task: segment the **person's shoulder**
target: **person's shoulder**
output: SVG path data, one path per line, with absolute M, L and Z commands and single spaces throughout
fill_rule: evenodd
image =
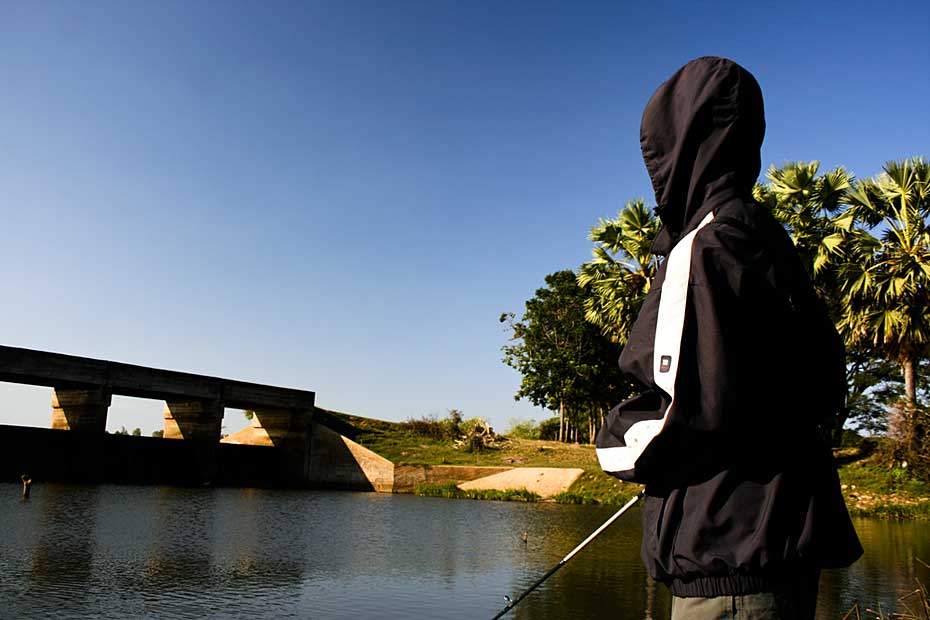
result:
M 790 249 L 791 243 L 784 230 L 768 209 L 751 200 L 735 198 L 719 206 L 715 211 L 714 217 L 698 234 L 695 240 L 695 256 L 700 256 L 706 267 L 718 264 L 728 271 L 738 266 L 764 270 L 768 269 L 778 256 Z
M 713 219 L 698 235 L 703 244 L 714 246 L 720 245 L 732 249 L 742 248 L 753 253 L 759 249 L 781 249 L 786 241 L 790 242 L 784 229 L 768 209 L 751 200 L 735 198 L 717 208 Z
M 738 231 L 747 236 L 759 235 L 766 236 L 773 234 L 773 231 L 779 231 L 783 229 L 769 210 L 753 200 L 739 198 L 735 198 L 716 208 L 714 219 L 711 223 L 718 229 L 730 229 L 734 232 Z

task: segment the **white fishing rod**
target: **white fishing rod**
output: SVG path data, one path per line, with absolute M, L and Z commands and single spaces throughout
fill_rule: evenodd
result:
M 554 566 L 550 569 L 537 581 L 515 599 L 511 600 L 509 596 L 505 596 L 508 602 L 507 606 L 495 615 L 491 620 L 497 620 L 502 617 L 511 609 L 524 599 L 528 595 L 563 566 L 589 543 L 605 530 L 617 519 L 642 498 L 645 493 L 645 489 L 631 499 L 583 541 L 573 549 Z

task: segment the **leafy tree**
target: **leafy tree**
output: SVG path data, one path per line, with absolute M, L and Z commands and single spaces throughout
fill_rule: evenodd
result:
M 152 432 L 152 437 L 161 438 L 163 438 L 164 434 L 164 430 L 157 430 Z
M 841 279 L 845 296 L 841 328 L 849 341 L 873 347 L 899 365 L 904 385 L 903 404 L 894 411 L 898 448 L 907 459 L 916 462 L 917 471 L 930 475 L 930 414 L 920 407 L 921 364 L 930 356 L 930 227 L 930 165 L 921 158 L 887 162 L 882 173 L 871 179 L 860 181 L 849 194 L 849 212 L 869 229 L 858 229 L 851 245 L 851 257 L 843 266 Z
M 141 429 L 137 427 L 132 431 L 132 435 L 135 436 L 141 436 L 142 434 Z
M 593 439 L 593 428 L 606 406 L 616 401 L 627 389 L 627 384 L 622 380 L 616 362 L 620 349 L 602 335 L 596 327 L 585 320 L 585 290 L 579 286 L 573 271 L 565 270 L 545 276 L 546 286 L 537 290 L 535 296 L 526 302 L 524 315 L 517 321 L 513 313 L 502 313 L 500 321 L 507 324 L 512 333 L 512 344 L 503 346 L 504 362 L 521 373 L 522 381 L 515 398 L 528 400 L 536 405 L 560 412 L 560 441 L 578 439 L 586 429 L 589 441 Z
M 846 295 L 841 327 L 851 341 L 866 343 L 882 351 L 901 365 L 904 382 L 904 397 L 910 406 L 917 406 L 917 373 L 919 362 L 930 354 L 930 228 L 930 165 L 920 157 L 907 160 L 888 162 L 876 177 L 858 182 L 848 197 L 850 214 L 880 235 L 876 237 L 868 230 L 856 230 L 851 259 L 843 265 L 841 282 Z
M 615 342 L 623 344 L 627 341 L 631 329 L 657 269 L 657 260 L 650 250 L 662 223 L 646 206 L 643 200 L 639 198 L 628 202 L 615 219 L 608 220 L 600 219 L 588 237 L 595 242 L 592 259 L 581 266 L 577 278 L 579 285 L 590 290 L 591 294 L 584 301 L 585 319 L 601 328 L 603 334 Z
M 834 432 L 835 445 L 839 445 L 843 437 L 842 429 L 847 422 L 851 428 L 872 435 L 887 432 L 887 414 L 891 406 L 900 399 L 903 390 L 897 364 L 882 357 L 869 348 L 859 346 L 847 348 L 847 382 L 848 388 L 844 414 L 840 423 Z

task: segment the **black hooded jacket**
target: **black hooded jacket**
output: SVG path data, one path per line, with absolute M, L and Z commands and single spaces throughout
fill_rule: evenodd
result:
M 654 187 L 662 227 L 652 251 L 664 257 L 619 361 L 623 371 L 644 389 L 640 395 L 614 408 L 597 436 L 598 456 L 604 469 L 622 479 L 646 483 L 642 556 L 651 577 L 667 583 L 677 596 L 718 596 L 765 591 L 799 568 L 849 566 L 862 552 L 846 510 L 832 458 L 820 431 L 843 408 L 846 391 L 843 345 L 797 256 L 790 238 L 770 213 L 752 200 L 751 189 L 760 172 L 760 150 L 765 128 L 761 90 L 751 73 L 726 58 L 704 57 L 688 63 L 655 91 L 644 112 L 641 133 L 642 154 Z

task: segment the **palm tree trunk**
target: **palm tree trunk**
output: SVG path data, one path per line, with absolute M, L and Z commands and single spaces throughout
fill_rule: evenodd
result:
M 910 444 L 909 449 L 918 454 L 926 450 L 925 436 L 927 429 L 917 407 L 916 388 L 917 362 L 915 356 L 911 355 L 902 362 L 905 385 L 905 396 L 906 418 L 909 428 L 908 439 Z
M 565 434 L 565 423 L 564 406 L 564 402 L 560 399 L 559 410 L 559 417 L 560 421 L 559 434 L 558 438 L 560 442 L 564 442 Z
M 917 405 L 916 390 L 916 361 L 913 356 L 908 356 L 903 362 L 903 371 L 905 387 L 905 398 L 909 406 L 913 407 Z

